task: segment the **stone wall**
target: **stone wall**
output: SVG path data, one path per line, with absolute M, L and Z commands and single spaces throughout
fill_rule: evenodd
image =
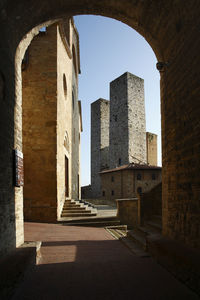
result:
M 92 197 L 101 197 L 102 192 L 101 189 L 101 181 L 99 173 L 104 168 L 108 167 L 109 140 L 109 101 L 104 99 L 99 99 L 91 104 L 91 175 Z
M 162 183 L 159 183 L 149 191 L 141 194 L 138 194 L 138 204 L 140 213 L 139 214 L 140 218 L 139 223 L 141 225 L 143 225 L 145 221 L 151 219 L 152 216 L 157 215 L 161 216 L 162 214 Z
M 56 44 L 57 42 L 57 113 L 56 120 L 57 128 L 56 126 L 57 140 L 57 157 L 56 161 L 57 167 L 56 174 L 57 172 L 57 218 L 60 217 L 64 202 L 66 197 L 71 198 L 72 192 L 72 175 L 71 177 L 72 169 L 72 70 L 72 59 L 70 46 L 72 42 L 72 37 L 73 31 L 71 27 L 71 21 L 67 20 L 69 21 L 63 24 L 63 22 L 57 25 Z M 68 196 L 66 195 L 65 178 L 65 156 L 68 160 Z M 68 42 L 65 38 L 65 33 L 70 32 L 68 36 Z
M 102 192 L 101 199 L 107 200 L 115 202 L 115 199 L 124 199 L 137 197 L 138 189 L 139 187 L 142 193 L 144 193 L 149 191 L 161 182 L 162 175 L 161 174 L 161 169 L 157 170 L 131 170 L 123 169 L 125 170 L 120 170 L 113 172 L 102 172 L 101 174 Z M 140 175 L 140 180 L 136 179 L 138 174 Z M 152 179 L 152 175 L 156 176 Z
M 79 142 L 80 123 L 78 102 L 75 102 L 76 112 L 73 116 L 73 124 L 76 124 L 76 138 L 72 137 L 72 85 L 77 94 L 77 75 L 75 75 L 75 81 L 72 80 L 74 73 L 72 58 L 72 45 L 74 29 L 68 19 L 68 28 L 66 23 L 57 23 L 47 28 L 46 32 L 42 32 L 33 40 L 28 52 L 28 64 L 23 74 L 23 142 L 25 166 L 24 207 L 25 215 L 25 219 L 39 221 L 56 221 L 60 216 L 66 195 L 65 178 L 65 158 L 68 158 L 68 197 L 71 198 L 73 193 L 79 194 L 77 181 L 79 172 Z M 65 31 L 70 29 L 69 44 L 65 38 Z M 76 160 L 73 164 L 74 172 L 76 176 L 72 174 L 72 159 Z M 74 157 L 72 157 L 72 151 L 74 151 Z
M 56 93 L 57 89 L 57 47 L 56 43 L 57 29 L 57 25 L 52 25 L 46 32 L 42 32 L 34 38 L 28 50 L 28 63 L 23 72 L 23 90 L 22 95 L 23 101 L 22 105 L 23 111 L 23 142 L 24 164 L 24 174 L 25 179 L 24 186 L 24 216 L 25 220 L 51 221 L 55 221 L 57 216 L 57 206 L 56 201 L 57 197 L 56 178 L 56 125 L 57 103 L 57 97 Z
M 157 166 L 157 135 L 149 132 L 146 132 L 146 143 L 147 159 L 147 163 L 150 165 Z
M 117 204 L 117 216 L 119 219 L 121 224 L 125 224 L 131 227 L 137 226 L 138 224 L 138 199 L 136 198 L 131 198 L 129 199 L 118 199 L 116 200 Z
M 79 50 L 79 39 L 78 34 L 75 30 L 75 29 L 74 25 L 72 28 L 73 32 L 74 30 L 73 35 L 71 31 L 72 41 L 71 40 L 72 45 L 72 133 L 71 131 L 72 139 L 72 198 L 76 199 L 80 199 L 80 134 L 81 130 L 80 121 L 80 113 L 78 99 L 78 74 L 80 73 Z

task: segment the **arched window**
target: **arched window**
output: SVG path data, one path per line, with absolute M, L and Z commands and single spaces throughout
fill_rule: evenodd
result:
M 66 98 L 67 94 L 67 83 L 65 74 L 63 74 L 63 87 L 64 95 Z
M 141 174 L 139 172 L 137 175 L 137 180 L 141 180 L 142 178 Z

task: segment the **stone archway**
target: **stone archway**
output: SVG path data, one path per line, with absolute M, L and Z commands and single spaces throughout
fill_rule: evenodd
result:
M 162 124 L 163 172 L 163 234 L 169 237 L 181 240 L 194 247 L 199 247 L 199 208 L 200 184 L 199 180 L 200 158 L 199 120 L 200 106 L 197 101 L 199 96 L 199 82 L 198 78 L 200 62 L 199 54 L 200 44 L 200 38 L 198 30 L 200 3 L 194 0 L 189 1 L 171 1 L 151 0 L 147 1 L 137 0 L 132 1 L 108 0 L 99 1 L 91 0 L 79 0 L 75 2 L 71 0 L 60 0 L 51 2 L 44 0 L 33 0 L 29 1 L 21 0 L 15 3 L 10 0 L 5 4 L 1 4 L 1 13 L 0 70 L 5 81 L 5 94 L 1 107 L 1 122 L 0 133 L 4 147 L 0 151 L 3 171 L 1 177 L 1 210 L 2 219 L 1 223 L 8 231 L 16 229 L 15 236 L 22 234 L 15 222 L 15 214 L 20 211 L 20 206 L 14 208 L 14 191 L 11 174 L 13 173 L 12 154 L 16 133 L 14 129 L 15 101 L 15 94 L 21 91 L 15 90 L 15 52 L 23 36 L 33 28 L 47 20 L 53 20 L 67 15 L 88 14 L 96 14 L 114 18 L 127 24 L 142 34 L 153 49 L 161 66 L 161 102 Z M 12 248 L 9 236 L 5 235 L 7 239 L 4 244 L 8 248 Z

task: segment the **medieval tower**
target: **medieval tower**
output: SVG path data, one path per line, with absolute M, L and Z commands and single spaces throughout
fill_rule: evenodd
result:
M 128 72 L 126 72 L 114 80 L 110 83 L 110 101 L 100 98 L 91 104 L 91 185 L 89 186 L 82 187 L 82 198 L 98 198 L 102 197 L 101 177 L 100 172 L 106 169 L 114 169 L 120 166 L 126 165 L 130 163 L 141 164 L 145 165 L 146 164 L 157 165 L 157 135 L 146 132 L 145 108 L 144 97 L 144 80 Z
M 132 162 L 138 163 L 139 162 L 146 163 L 146 131 L 145 116 L 144 93 L 144 80 L 130 73 L 127 72 L 122 75 L 110 83 L 110 123 L 109 146 L 109 167 L 112 168 Z
M 109 148 L 109 112 L 110 108 L 108 100 L 102 99 L 101 98 L 91 104 L 91 142 L 91 174 L 92 196 L 97 197 L 101 197 L 101 185 L 99 172 L 103 169 L 108 168 Z

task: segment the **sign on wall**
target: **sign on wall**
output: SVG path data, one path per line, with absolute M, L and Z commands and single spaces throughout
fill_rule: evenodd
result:
M 15 181 L 15 186 L 19 187 L 24 185 L 24 178 L 23 161 L 23 154 L 22 152 L 18 150 L 14 150 L 14 161 L 15 175 L 15 179 L 14 177 Z

